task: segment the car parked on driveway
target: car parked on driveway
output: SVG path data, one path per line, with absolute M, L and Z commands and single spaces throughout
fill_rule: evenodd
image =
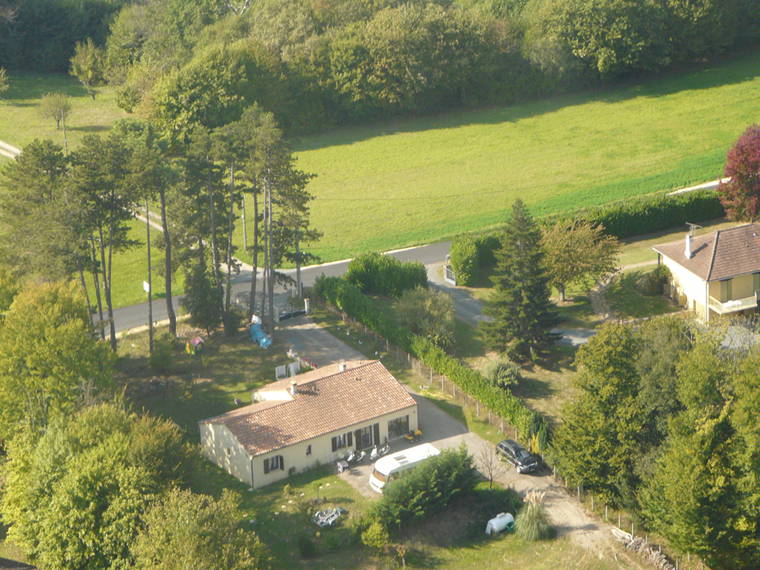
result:
M 514 466 L 519 473 L 530 473 L 535 471 L 539 465 L 539 458 L 529 452 L 513 440 L 503 440 L 496 445 L 496 450 L 499 455 Z

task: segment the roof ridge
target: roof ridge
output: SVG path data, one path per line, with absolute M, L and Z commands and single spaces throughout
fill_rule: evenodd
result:
M 312 379 L 304 382 L 303 384 L 307 384 L 331 378 L 348 372 L 357 370 L 376 363 L 381 361 L 376 359 L 367 361 L 360 365 L 353 368 L 348 368 L 342 371 L 339 369 L 334 373 Z M 361 360 L 352 360 L 351 362 L 361 362 Z M 303 373 L 305 374 L 309 372 Z
M 713 242 L 713 246 L 710 259 L 710 265 L 707 274 L 707 279 L 704 281 L 708 282 L 711 281 L 715 260 L 715 254 L 717 250 L 717 247 L 720 235 L 723 230 L 717 230 L 715 234 L 715 238 Z

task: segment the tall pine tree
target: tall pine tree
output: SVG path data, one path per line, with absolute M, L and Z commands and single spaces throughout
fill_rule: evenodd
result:
M 496 253 L 497 264 L 493 278 L 494 290 L 483 311 L 494 320 L 482 324 L 486 342 L 490 348 L 507 352 L 515 358 L 533 357 L 556 337 L 549 330 L 558 322 L 549 299 L 549 278 L 545 268 L 540 231 L 521 200 L 517 200 L 512 206 L 512 214 L 502 239 L 502 247 Z

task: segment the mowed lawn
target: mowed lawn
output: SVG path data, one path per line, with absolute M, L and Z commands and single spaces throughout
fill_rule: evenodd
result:
M 63 145 L 63 130 L 56 130 L 54 120 L 41 117 L 39 110 L 39 102 L 46 93 L 59 92 L 67 94 L 70 98 L 72 108 L 67 123 L 67 137 L 70 146 L 75 146 L 85 135 L 104 132 L 108 130 L 113 122 L 128 115 L 115 104 L 115 92 L 109 88 L 100 88 L 98 94 L 94 100 L 88 95 L 80 83 L 73 77 L 63 74 L 13 73 L 9 75 L 10 89 L 0 96 L 0 140 L 20 148 L 36 139 L 51 139 L 59 144 Z
M 577 94 L 500 108 L 455 113 L 366 127 L 345 129 L 298 140 L 298 166 L 318 176 L 309 185 L 316 198 L 311 209 L 314 226 L 324 232 L 324 239 L 312 249 L 326 260 L 341 259 L 366 250 L 382 250 L 438 240 L 463 231 L 479 229 L 502 222 L 513 200 L 521 197 L 538 216 L 719 178 L 728 148 L 748 125 L 760 119 L 760 51 L 734 60 L 695 71 L 659 77 L 609 92 Z

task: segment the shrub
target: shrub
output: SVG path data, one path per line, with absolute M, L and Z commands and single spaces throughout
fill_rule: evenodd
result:
M 488 363 L 484 372 L 485 377 L 492 385 L 502 388 L 506 388 L 517 383 L 520 379 L 520 369 L 518 365 L 510 360 L 503 358 L 499 359 Z
M 453 301 L 449 295 L 441 291 L 418 287 L 403 292 L 396 304 L 396 312 L 398 316 L 399 323 L 413 332 L 427 338 L 441 348 L 446 349 L 453 343 L 455 322 Z
M 385 487 L 382 499 L 372 507 L 371 516 L 387 528 L 401 529 L 402 525 L 423 519 L 444 508 L 456 497 L 473 490 L 478 480 L 478 476 L 473 466 L 472 458 L 463 446 L 456 450 L 445 450 L 439 455 L 429 459 L 404 476 L 391 482 Z
M 643 295 L 652 296 L 663 294 L 665 286 L 669 279 L 670 273 L 667 267 L 660 265 L 655 270 L 639 275 L 635 282 L 635 289 Z
M 224 314 L 223 321 L 225 335 L 229 336 L 233 336 L 238 333 L 244 318 L 240 312 L 234 309 L 231 309 Z
M 175 343 L 174 337 L 168 333 L 163 333 L 154 339 L 154 344 L 153 351 L 149 358 L 149 364 L 151 368 L 156 374 L 167 375 L 171 369 L 174 360 L 174 356 L 173 352 Z
M 346 280 L 355 285 L 364 293 L 384 295 L 395 297 L 400 296 L 403 291 L 417 287 L 427 287 L 427 275 L 424 265 L 418 262 L 402 262 L 394 257 L 374 252 L 358 256 L 350 262 L 345 276 Z
M 479 270 L 479 260 L 478 249 L 475 238 L 469 235 L 463 235 L 454 237 L 450 250 L 450 262 L 456 278 L 457 284 L 464 285 L 472 285 Z
M 390 543 L 390 536 L 386 527 L 378 520 L 374 520 L 361 535 L 361 543 L 374 550 L 379 551 L 385 550 Z
M 528 541 L 534 541 L 546 539 L 552 537 L 552 528 L 549 522 L 543 503 L 543 493 L 538 493 L 532 492 L 527 495 L 525 505 L 518 514 L 515 522 L 517 535 Z

